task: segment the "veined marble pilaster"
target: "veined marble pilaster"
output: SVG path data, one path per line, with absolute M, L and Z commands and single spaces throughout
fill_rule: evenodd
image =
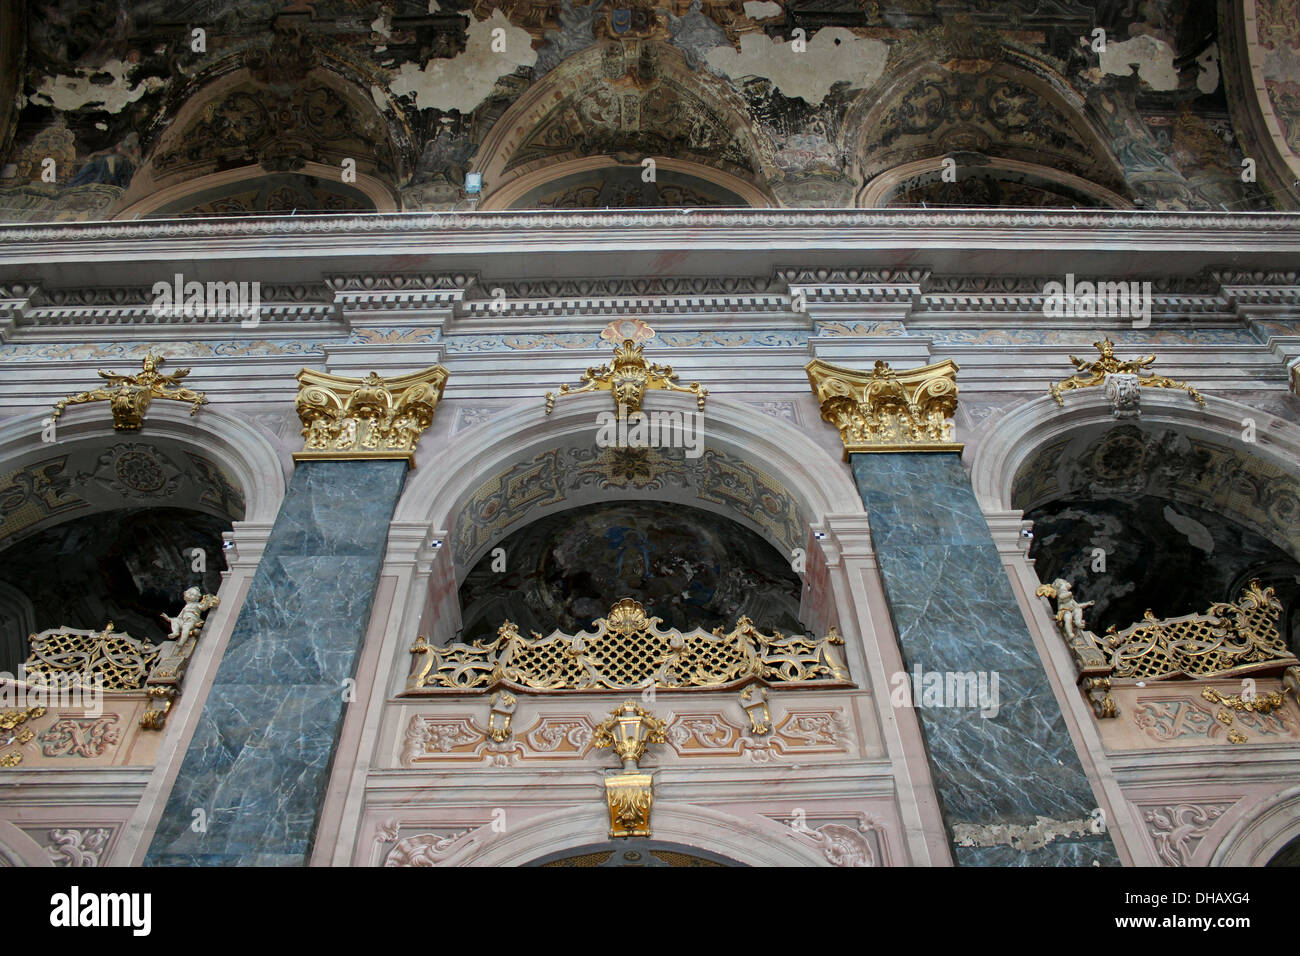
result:
M 956 453 L 889 452 L 851 455 L 852 469 L 867 509 L 881 572 L 908 673 L 985 674 L 997 676 L 997 713 L 986 717 L 978 707 L 927 706 L 924 697 L 916 702 L 934 778 L 957 865 L 1063 865 L 1118 864 L 1109 835 L 1093 832 L 1097 806 L 1042 665 L 1012 593 L 996 547 Z
M 369 619 L 391 517 L 408 468 L 402 460 L 351 461 L 304 461 L 298 465 L 228 644 L 145 862 L 149 865 L 303 865 L 306 861 L 328 777 L 362 637 Z M 195 832 L 196 810 L 202 810 L 203 831 Z

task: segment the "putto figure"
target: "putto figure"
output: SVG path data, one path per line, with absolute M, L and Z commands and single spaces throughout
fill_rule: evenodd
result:
M 219 599 L 212 595 L 206 595 L 197 587 L 191 587 L 183 593 L 185 604 L 179 614 L 173 617 L 165 613 L 159 615 L 170 623 L 171 629 L 168 638 L 177 642 L 178 646 L 184 648 L 193 634 L 203 626 L 203 616 L 209 609 L 218 605 Z
M 1038 588 L 1038 594 L 1056 598 L 1056 619 L 1062 631 L 1068 640 L 1073 643 L 1088 630 L 1083 615 L 1084 609 L 1095 605 L 1095 601 L 1080 602 L 1073 596 L 1071 583 L 1063 579 L 1056 579 L 1050 586 Z

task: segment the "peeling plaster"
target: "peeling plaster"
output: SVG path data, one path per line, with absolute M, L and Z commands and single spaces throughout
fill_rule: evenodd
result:
M 404 63 L 389 86 L 394 96 L 415 93 L 417 109 L 456 110 L 468 114 L 492 92 L 499 78 L 511 74 L 518 66 L 532 66 L 537 58 L 528 32 L 512 25 L 499 9 L 489 19 L 470 23 L 465 51 L 450 59 L 432 59 L 421 69 L 411 62 Z M 505 52 L 499 53 L 492 50 L 493 30 L 498 28 L 505 30 Z
M 1198 89 L 1205 94 L 1211 94 L 1218 88 L 1220 80 L 1219 55 L 1219 50 L 1216 42 L 1208 48 L 1197 58 L 1197 63 L 1200 68 L 1196 81 Z
M 1035 850 L 1059 838 L 1066 838 L 1098 832 L 1095 820 L 1088 818 L 1072 821 L 1055 821 L 1047 817 L 1037 816 L 1034 825 L 1004 824 L 983 825 L 975 824 L 955 824 L 952 829 L 954 842 L 960 846 L 986 847 L 1008 845 L 1019 851 Z
M 780 15 L 783 9 L 780 4 L 769 0 L 748 0 L 743 5 L 744 13 L 752 19 L 758 20 Z
M 1173 64 L 1174 51 L 1166 42 L 1144 34 L 1125 41 L 1107 43 L 1105 51 L 1099 54 L 1099 65 L 1102 73 L 1121 76 L 1131 75 L 1132 66 L 1137 66 L 1139 78 L 1155 91 L 1169 91 L 1178 87 L 1178 74 Z
M 859 37 L 845 27 L 822 28 L 808 40 L 805 53 L 794 53 L 790 43 L 758 33 L 746 33 L 741 38 L 741 51 L 723 47 L 710 51 L 705 58 L 710 66 L 734 79 L 754 75 L 768 79 L 787 97 L 800 98 L 813 105 L 819 104 L 836 82 L 847 80 L 853 88 L 869 88 L 882 75 L 888 55 L 888 45 L 882 40 Z
M 78 68 L 78 76 L 61 75 L 45 78 L 30 99 L 33 104 L 50 106 L 59 111 L 73 111 L 87 107 L 117 113 L 146 94 L 162 88 L 167 81 L 160 77 L 149 77 L 132 87 L 128 75 L 136 66 L 115 58 L 93 68 Z M 106 73 L 113 78 L 110 83 L 92 83 L 91 77 Z

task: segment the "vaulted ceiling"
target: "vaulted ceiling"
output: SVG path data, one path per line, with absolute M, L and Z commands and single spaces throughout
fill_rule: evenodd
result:
M 1250 15 L 1211 0 L 1114 0 L 1088 5 L 1067 0 L 785 0 L 78 0 L 12 2 L 0 11 L 0 219 L 30 221 L 271 212 L 728 205 L 822 207 L 903 205 L 1084 206 L 1250 210 L 1300 206 L 1300 24 L 1293 1 L 1247 0 Z M 466 191 L 468 173 L 482 175 L 482 193 Z

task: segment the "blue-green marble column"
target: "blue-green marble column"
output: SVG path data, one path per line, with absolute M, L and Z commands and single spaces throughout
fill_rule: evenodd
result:
M 409 465 L 403 460 L 299 461 L 241 610 L 145 861 L 147 865 L 305 865 L 308 861 L 346 706 L 344 681 L 353 677 L 379 579 L 389 525 Z M 204 810 L 205 830 L 194 832 L 195 810 Z
M 956 450 L 949 452 L 888 452 L 851 454 L 852 471 L 866 507 L 883 582 L 909 675 L 918 667 L 925 673 L 997 672 L 999 710 L 986 718 L 977 707 L 931 707 L 915 701 L 934 781 L 957 865 L 1118 865 L 1116 850 L 1105 832 L 1059 837 L 1036 849 L 1019 849 L 1000 841 L 998 825 L 1032 826 L 1042 817 L 1059 822 L 1088 821 L 1097 805 L 993 540 Z M 961 824 L 961 832 L 973 832 L 984 846 L 962 846 L 952 837 Z

